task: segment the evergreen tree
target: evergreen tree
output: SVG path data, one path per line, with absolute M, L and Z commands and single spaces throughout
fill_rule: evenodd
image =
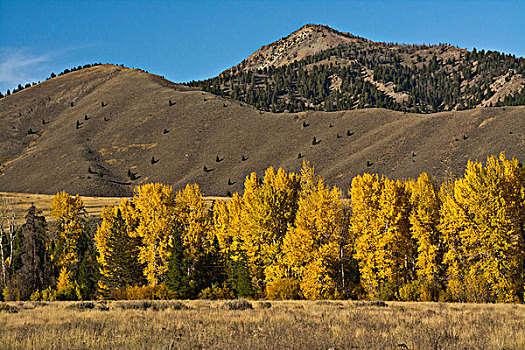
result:
M 170 292 L 170 297 L 176 299 L 186 299 L 190 297 L 190 288 L 188 272 L 188 268 L 187 255 L 186 255 L 179 228 L 174 232 L 172 244 L 170 251 L 170 256 L 168 264 L 168 270 L 166 274 L 165 282 Z
M 26 215 L 26 221 L 22 226 L 21 234 L 22 238 L 21 251 L 21 261 L 22 265 L 18 272 L 18 284 L 21 300 L 27 300 L 32 293 L 43 290 L 49 286 L 51 277 L 49 256 L 46 250 L 47 236 L 46 232 L 47 228 L 46 220 L 36 208 L 32 204 Z
M 138 225 L 137 216 L 131 201 L 125 199 L 117 206 L 111 206 L 103 208 L 101 215 L 103 221 L 98 227 L 95 237 L 95 241 L 98 254 L 97 259 L 100 273 L 99 290 L 106 297 L 116 295 L 122 290 L 128 286 L 135 286 L 144 283 L 143 266 L 138 262 L 139 249 L 141 242 L 139 238 L 134 236 L 131 232 L 135 230 Z

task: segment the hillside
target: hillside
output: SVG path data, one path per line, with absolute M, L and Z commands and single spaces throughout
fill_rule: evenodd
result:
M 308 111 L 290 114 L 262 112 L 249 105 L 171 82 L 146 72 L 110 65 L 100 65 L 59 76 L 0 100 L 0 191 L 51 194 L 61 190 L 88 196 L 126 196 L 131 194 L 134 186 L 151 181 L 163 182 L 180 188 L 190 181 L 198 183 L 207 195 L 223 196 L 241 190 L 245 176 L 254 170 L 260 175 L 268 166 L 283 167 L 287 170 L 299 170 L 303 159 L 309 159 L 330 184 L 338 185 L 346 192 L 352 177 L 363 172 L 378 172 L 394 178 L 414 177 L 424 170 L 439 178 L 449 172 L 460 175 L 468 157 L 483 159 L 488 155 L 503 151 L 523 162 L 525 158 L 525 107 L 482 108 L 422 115 L 375 108 L 335 112 Z
M 262 110 L 278 112 L 295 112 L 309 110 L 333 111 L 380 107 L 396 110 L 427 113 L 469 109 L 485 106 L 525 105 L 525 59 L 497 52 L 480 50 L 467 51 L 447 44 L 427 45 L 415 45 L 375 42 L 337 31 L 326 26 L 308 24 L 283 39 L 262 47 L 238 65 L 222 73 L 218 77 L 190 84 L 218 95 L 227 96 L 250 104 Z

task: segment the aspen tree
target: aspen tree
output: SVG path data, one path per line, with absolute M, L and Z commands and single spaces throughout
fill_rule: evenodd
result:
M 272 270 L 278 262 L 281 251 L 282 241 L 290 224 L 294 221 L 297 208 L 297 195 L 299 187 L 299 179 L 294 173 L 288 174 L 282 169 L 276 171 L 271 167 L 266 170 L 263 182 L 259 185 L 256 173 L 249 174 L 245 182 L 245 190 L 242 200 L 239 222 L 240 228 L 240 250 L 245 252 L 255 290 L 263 296 L 266 280 L 266 268 Z
M 56 253 L 55 251 L 54 259 L 59 267 L 65 267 L 69 269 L 77 263 L 79 258 L 78 253 L 78 245 L 83 229 L 83 225 L 85 221 L 85 212 L 82 200 L 78 194 L 74 197 L 63 191 L 53 195 L 51 207 L 51 214 L 57 222 Z
M 436 300 L 438 296 L 436 293 L 441 282 L 442 242 L 441 236 L 438 228 L 440 216 L 439 217 L 441 203 L 440 202 L 436 186 L 427 173 L 423 172 L 416 181 L 411 181 L 407 183 L 411 191 L 410 201 L 412 210 L 410 216 L 410 232 L 417 245 L 417 255 L 415 263 L 416 274 L 419 281 L 429 288 L 422 290 L 426 295 L 420 297 L 424 300 Z
M 205 205 L 203 196 L 198 184 L 187 184 L 185 188 L 176 194 L 175 205 L 175 213 L 180 226 L 180 232 L 183 243 L 189 254 L 189 257 L 196 260 L 199 253 L 205 251 L 212 239 L 209 235 L 210 227 L 210 217 Z
M 502 153 L 498 159 L 494 156 L 489 157 L 485 167 L 479 162 L 468 162 L 464 177 L 455 181 L 453 195 L 449 195 L 443 205 L 441 227 L 447 238 L 447 250 L 444 260 L 446 264 L 450 291 L 455 299 L 476 302 L 512 302 L 523 301 L 525 252 L 524 233 L 525 220 L 524 211 L 525 184 L 523 169 L 515 159 L 509 161 Z
M 140 238 L 142 242 L 139 251 L 139 262 L 145 265 L 144 274 L 149 285 L 157 285 L 161 282 L 168 268 L 169 250 L 173 234 L 176 229 L 175 204 L 175 198 L 171 186 L 164 185 L 156 183 L 151 183 L 137 187 L 133 199 L 133 203 L 138 213 L 139 219 L 139 223 L 132 235 Z
M 349 229 L 354 245 L 355 257 L 358 261 L 362 284 L 369 297 L 378 298 L 380 291 L 380 282 L 376 275 L 381 267 L 378 258 L 377 248 L 379 244 L 380 234 L 380 230 L 378 217 L 380 208 L 380 198 L 384 185 L 384 179 L 376 174 L 372 175 L 366 173 L 353 178 L 350 191 L 352 212 Z
M 342 295 L 343 291 L 338 289 L 344 284 L 338 283 L 341 277 L 340 271 L 341 263 L 341 250 L 344 245 L 343 228 L 343 211 L 340 191 L 336 188 L 330 189 L 325 186 L 323 179 L 314 176 L 314 168 L 304 161 L 301 179 L 301 188 L 295 225 L 290 227 L 283 243 L 283 261 L 286 267 L 291 270 L 292 276 L 298 279 L 302 294 L 309 299 L 321 299 L 334 298 Z

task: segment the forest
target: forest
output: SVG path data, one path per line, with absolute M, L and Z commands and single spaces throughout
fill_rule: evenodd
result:
M 488 157 L 487 162 L 468 161 L 463 176 L 438 183 L 424 172 L 417 179 L 393 180 L 377 174 L 365 174 L 353 177 L 348 195 L 326 184 L 306 160 L 300 174 L 269 167 L 261 178 L 255 172 L 246 177 L 243 194 L 235 193 L 231 199 L 217 200 L 207 207 L 198 185 L 190 184 L 176 192 L 169 185 L 150 183 L 137 187 L 132 198 L 123 198 L 118 205 L 105 207 L 97 220 L 87 218 L 81 196 L 60 192 L 53 197 L 51 212 L 53 219 L 48 223 L 33 205 L 28 211 L 24 223 L 20 226 L 10 219 L 8 207 L 2 206 L 0 226 L 0 284 L 3 300 L 186 299 L 230 299 L 240 297 L 255 299 L 355 299 L 421 301 L 492 302 L 523 302 L 525 283 L 525 168 L 515 159 L 508 159 L 502 154 Z
M 329 49 L 279 67 L 272 66 L 256 70 L 243 70 L 243 63 L 209 80 L 188 82 L 192 86 L 199 86 L 205 91 L 239 100 L 255 106 L 259 109 L 274 112 L 297 112 L 308 110 L 336 111 L 374 107 L 421 113 L 427 113 L 474 108 L 495 94 L 490 84 L 503 75 L 508 83 L 514 75 L 525 74 L 525 59 L 493 51 L 462 50 L 458 57 L 445 55 L 450 48 L 446 45 L 404 45 L 362 42 L 357 42 Z M 498 100 L 493 106 L 525 105 L 525 88 Z M 402 101 L 396 101 L 366 78 L 371 76 L 376 83 L 392 84 L 394 92 L 407 95 Z M 428 58 L 421 53 L 431 48 L 439 50 Z

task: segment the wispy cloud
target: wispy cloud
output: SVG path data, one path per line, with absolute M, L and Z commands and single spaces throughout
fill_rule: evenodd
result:
M 42 72 L 45 71 L 47 64 L 51 59 L 51 54 L 34 54 L 28 49 L 24 49 L 0 48 L 0 86 L 8 86 L 13 87 L 20 83 L 24 83 L 38 80 L 42 76 Z

